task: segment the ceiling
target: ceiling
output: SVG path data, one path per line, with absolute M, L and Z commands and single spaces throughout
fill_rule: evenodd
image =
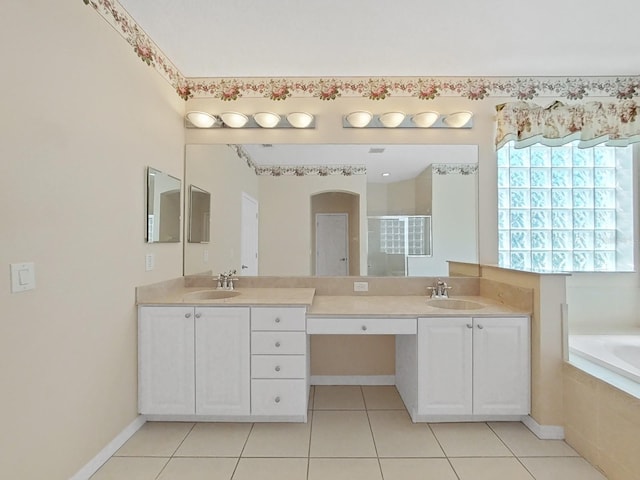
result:
M 502 0 L 460 0 L 454 1 L 396 0 L 389 2 L 377 0 L 119 0 L 122 5 L 186 77 L 341 77 L 458 76 L 609 76 L 637 75 L 640 71 L 640 55 L 637 50 L 637 23 L 640 16 L 640 3 L 636 0 L 611 0 L 604 2 L 577 0 L 540 0 L 533 2 Z
M 477 163 L 478 149 L 477 145 L 350 145 L 328 144 L 275 144 L 271 145 L 254 144 L 242 146 L 258 166 L 341 165 L 366 165 L 367 183 L 390 183 L 414 178 L 426 169 L 431 163 L 446 164 L 462 164 Z M 391 173 L 384 178 L 381 173 Z

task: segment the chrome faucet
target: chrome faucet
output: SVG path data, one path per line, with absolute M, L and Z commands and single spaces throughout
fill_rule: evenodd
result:
M 237 281 L 238 279 L 232 276 L 236 274 L 236 270 L 231 270 L 226 273 L 219 273 L 217 280 L 217 290 L 234 290 L 234 281 Z
M 448 298 L 449 296 L 448 291 L 452 289 L 452 287 L 447 285 L 447 283 L 439 279 L 434 286 L 428 287 L 426 288 L 431 291 L 431 298 Z

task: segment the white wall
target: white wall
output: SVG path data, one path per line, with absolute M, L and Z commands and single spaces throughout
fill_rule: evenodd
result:
M 82 467 L 137 416 L 136 316 L 134 286 L 180 276 L 182 269 L 182 244 L 145 244 L 145 167 L 149 165 L 182 179 L 184 134 L 183 125 L 184 103 L 169 84 L 134 55 L 133 50 L 93 9 L 80 1 L 54 2 L 44 0 L 10 1 L 2 3 L 0 18 L 0 57 L 3 63 L 0 79 L 0 267 L 0 383 L 2 391 L 0 415 L 0 478 L 66 480 Z M 24 293 L 10 294 L 9 263 L 34 261 L 38 288 Z M 155 253 L 155 270 L 145 273 L 144 258 L 146 252 Z
M 211 193 L 211 229 L 210 242 L 206 244 L 196 244 L 185 242 L 185 274 L 195 274 L 211 270 L 215 273 L 221 273 L 235 268 L 240 275 L 241 269 L 241 218 L 242 192 L 247 193 L 259 202 L 258 178 L 244 160 L 239 159 L 234 150 L 226 145 L 186 145 L 187 168 L 185 170 L 185 191 L 188 191 L 188 185 L 192 184 Z M 205 251 L 208 251 L 208 260 L 205 260 Z
M 307 176 L 303 177 L 287 176 L 276 177 L 266 176 L 259 176 L 260 205 L 259 224 L 259 271 L 261 275 L 311 275 L 311 233 L 312 229 L 311 218 L 311 196 L 317 193 L 329 191 L 351 192 L 360 195 L 360 260 L 361 271 L 366 268 L 366 176 L 362 175 L 352 176 Z

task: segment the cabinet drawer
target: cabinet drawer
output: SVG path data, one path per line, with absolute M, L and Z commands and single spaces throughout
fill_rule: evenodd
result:
M 302 415 L 306 414 L 307 402 L 306 380 L 302 379 L 294 380 L 252 380 L 252 392 L 251 396 L 252 410 L 252 415 Z
M 251 362 L 251 377 L 266 379 L 272 378 L 289 379 L 304 379 L 306 376 L 306 355 L 252 355 Z
M 307 333 L 312 334 L 413 334 L 417 334 L 417 322 L 416 318 L 362 318 L 312 317 L 307 319 Z
M 306 332 L 252 332 L 251 337 L 251 354 L 280 355 L 304 355 L 306 352 Z
M 253 331 L 305 331 L 306 327 L 305 317 L 306 315 L 306 308 L 290 308 L 260 307 L 255 307 L 251 309 L 251 327 Z

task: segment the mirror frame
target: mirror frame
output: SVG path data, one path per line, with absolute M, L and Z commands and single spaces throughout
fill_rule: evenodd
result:
M 188 218 L 188 243 L 193 243 L 206 244 L 210 243 L 211 208 L 211 193 L 192 184 L 189 187 Z M 196 224 L 194 216 L 194 208 L 195 198 L 200 195 L 206 199 L 206 212 L 203 211 L 203 226 L 199 229 L 202 234 L 196 238 L 194 226 Z
M 181 243 L 182 197 L 182 180 L 149 166 L 146 173 L 146 190 L 145 194 L 146 200 L 145 210 L 146 216 L 145 241 L 148 243 Z M 161 203 L 156 202 L 156 193 L 160 195 L 167 193 L 177 195 L 178 201 L 177 208 L 171 209 L 175 211 L 167 212 L 165 206 L 165 215 L 161 209 Z M 170 188 L 162 192 L 156 192 L 156 181 L 159 178 L 165 178 Z M 158 232 L 158 239 L 154 238 L 154 234 L 156 227 L 159 233 L 161 228 L 166 231 L 173 232 L 165 239 L 162 238 Z M 161 222 L 164 218 L 165 222 Z

